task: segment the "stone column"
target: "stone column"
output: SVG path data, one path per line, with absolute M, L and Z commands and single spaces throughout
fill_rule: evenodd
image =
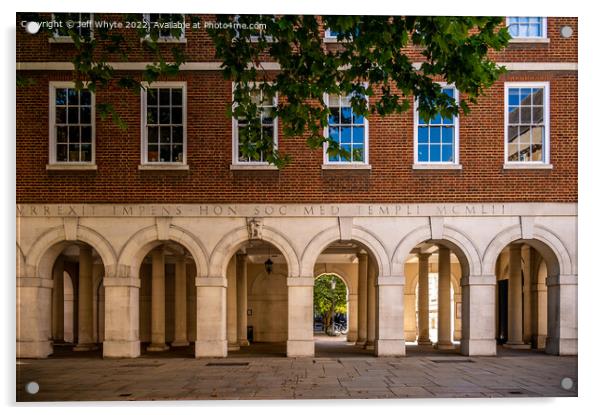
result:
M 524 277 L 522 294 L 523 302 L 523 343 L 530 344 L 532 335 L 531 322 L 531 283 L 533 276 L 533 264 L 532 266 L 533 257 L 532 252 L 535 250 L 525 243 L 522 248 L 521 256 L 524 263 Z
M 418 254 L 419 263 L 418 300 L 418 329 L 419 333 L 418 340 L 418 345 L 431 345 L 429 333 L 429 261 L 430 254 L 420 253 L 422 254 Z
M 187 334 L 187 282 L 186 261 L 184 256 L 180 256 L 176 259 L 175 270 L 175 302 L 174 325 L 175 331 L 174 336 L 174 340 L 171 344 L 172 347 L 180 347 L 189 345 Z
M 152 251 L 152 284 L 151 288 L 152 292 L 151 297 L 151 343 L 146 350 L 152 352 L 157 351 L 164 351 L 170 348 L 165 344 L 165 260 L 163 248 L 161 247 Z
M 17 277 L 16 344 L 16 358 L 44 358 L 53 353 L 51 338 L 51 323 L 50 319 L 52 307 L 52 292 L 53 282 L 50 275 L 46 278 L 32 277 L 25 274 Z
M 492 356 L 496 355 L 495 325 L 495 306 L 496 302 L 495 298 L 497 284 L 495 275 L 473 275 L 461 278 L 462 292 L 462 331 L 461 350 L 462 354 L 472 356 Z
M 140 277 L 131 277 L 127 275 L 115 277 L 105 276 L 103 282 L 105 290 L 105 308 L 104 319 L 105 335 L 103 343 L 103 357 L 122 358 L 134 358 L 140 356 L 139 321 L 139 299 Z
M 438 249 L 438 331 L 438 338 L 436 347 L 439 349 L 452 349 L 453 345 L 451 341 L 451 276 L 450 249 L 444 246 L 439 246 Z
M 347 342 L 351 342 L 356 343 L 358 336 L 358 297 L 357 293 L 353 292 L 352 294 L 350 291 L 348 299 L 348 321 L 349 327 L 347 337 Z
M 237 254 L 236 257 L 237 303 L 237 322 L 238 326 L 237 333 L 238 342 L 239 346 L 248 346 L 249 342 L 247 336 L 247 289 L 247 254 Z
M 576 355 L 578 350 L 577 325 L 578 320 L 577 315 L 578 308 L 577 297 L 577 275 L 560 275 L 558 276 L 550 276 L 546 279 L 546 283 L 548 292 L 548 336 L 546 340 L 546 353 L 558 355 Z
M 365 346 L 367 350 L 374 350 L 375 346 L 376 332 L 376 280 L 378 271 L 376 265 L 372 260 L 369 260 L 367 286 L 367 338 Z
M 87 351 L 97 348 L 93 342 L 93 274 L 92 251 L 90 247 L 86 246 L 80 246 L 79 263 L 78 306 L 78 344 L 74 347 L 74 351 Z
M 59 342 L 64 342 L 64 268 L 63 257 L 59 255 L 53 267 L 53 279 L 52 302 L 52 339 Z
M 462 295 L 461 290 L 457 290 L 460 292 L 454 292 L 454 301 L 453 306 L 452 313 L 454 317 L 454 325 L 453 340 L 457 341 L 461 341 L 461 318 L 459 318 L 456 312 L 459 303 L 461 304 L 462 299 Z
M 98 344 L 98 343 L 102 342 L 102 334 L 103 324 L 101 323 L 102 315 L 99 313 L 102 313 L 100 301 L 101 299 L 101 290 L 102 288 L 100 284 L 104 273 L 104 267 L 101 261 L 93 264 L 93 270 L 92 285 L 93 293 L 92 297 L 93 299 L 92 303 L 93 323 L 93 342 Z
M 416 298 L 416 294 L 410 291 L 410 287 L 406 284 L 404 296 L 404 338 L 406 342 L 415 342 L 417 339 L 417 317 Z
M 197 289 L 197 336 L 195 346 L 195 358 L 210 357 L 227 357 L 226 320 L 226 295 L 227 279 L 224 275 L 215 277 L 197 277 L 195 281 Z
M 405 355 L 404 323 L 404 306 L 403 302 L 405 281 L 404 277 L 398 276 L 378 276 L 377 281 L 378 288 L 377 295 L 377 338 L 375 348 L 375 354 L 378 356 L 401 356 Z
M 227 268 L 227 326 L 227 331 L 228 351 L 233 351 L 241 349 L 239 348 L 237 331 L 238 327 L 237 320 L 237 271 L 236 256 L 233 256 L 230 261 Z
M 532 314 L 532 339 L 531 341 L 534 348 L 539 349 L 545 349 L 547 333 L 547 288 L 545 282 L 546 276 L 545 274 L 547 270 L 545 264 L 542 262 L 538 267 L 536 276 L 533 280 L 531 292 L 532 296 L 532 305 L 533 309 Z
M 522 307 L 523 303 L 522 298 L 523 294 L 522 285 L 521 244 L 512 244 L 509 248 L 510 254 L 508 292 L 508 341 L 505 346 L 512 347 L 525 347 L 523 340 L 523 316 Z
M 366 342 L 367 336 L 367 302 L 368 270 L 368 255 L 365 253 L 359 253 L 358 256 L 358 327 L 358 338 L 356 344 L 363 346 Z
M 288 329 L 287 352 L 288 357 L 309 357 L 314 356 L 315 350 L 313 335 L 313 293 L 314 279 L 312 275 L 305 277 L 291 277 L 287 278 L 288 292 Z

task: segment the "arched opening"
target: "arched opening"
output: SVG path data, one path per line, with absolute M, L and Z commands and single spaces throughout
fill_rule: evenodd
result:
M 546 339 L 548 335 L 548 304 L 549 292 L 546 279 L 557 275 L 558 264 L 553 252 L 539 241 L 531 240 L 519 240 L 506 245 L 498 256 L 495 264 L 496 284 L 496 340 L 498 344 L 511 349 L 530 349 L 542 351 L 546 349 Z
M 314 334 L 317 343 L 319 337 L 325 341 L 329 341 L 333 338 L 339 337 L 342 339 L 346 339 L 349 327 L 348 323 L 349 317 L 349 291 L 344 279 L 334 273 L 324 273 L 315 278 L 313 294 Z
M 346 291 L 346 331 L 337 336 L 329 336 L 322 331 L 314 329 L 315 355 L 319 357 L 326 357 L 352 355 L 362 355 L 374 353 L 377 330 L 377 285 L 378 267 L 376 259 L 369 249 L 357 241 L 337 241 L 329 244 L 318 256 L 314 266 L 314 279 L 324 276 L 333 276 L 344 284 Z M 314 298 L 318 287 L 314 284 Z
M 142 260 L 139 269 L 140 286 L 139 297 L 139 333 L 142 353 L 170 352 L 166 355 L 181 356 L 194 356 L 193 343 L 196 337 L 196 291 L 195 287 L 196 267 L 194 259 L 188 250 L 182 245 L 175 242 L 169 241 L 159 243 L 154 241 L 146 250 L 146 254 Z
M 461 309 L 462 303 L 462 290 L 460 282 L 462 276 L 468 274 L 468 263 L 461 249 L 449 241 L 440 241 L 430 240 L 418 244 L 411 251 L 404 264 L 404 273 L 406 277 L 406 284 L 404 294 L 404 331 L 408 354 L 437 352 L 454 353 L 460 353 L 462 317 Z
M 287 278 L 289 274 L 287 259 L 277 247 L 265 240 L 249 240 L 232 249 L 235 253 L 229 257 L 226 269 L 227 286 L 226 291 L 226 333 L 229 356 L 286 356 L 288 333 L 288 295 Z
M 46 264 L 51 264 L 49 273 L 53 281 L 49 313 L 54 354 L 64 355 L 73 352 L 91 352 L 98 353 L 104 338 L 104 323 L 99 321 L 104 321 L 104 297 L 101 288 L 105 270 L 102 259 L 96 250 L 86 243 L 80 242 L 62 242 L 51 248 L 46 254 L 40 264 L 40 274 L 46 274 Z

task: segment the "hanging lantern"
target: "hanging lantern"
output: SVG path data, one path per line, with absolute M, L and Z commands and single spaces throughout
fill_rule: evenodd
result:
M 272 273 L 273 269 L 273 262 L 269 257 L 265 262 L 264 264 L 266 272 L 269 276 Z

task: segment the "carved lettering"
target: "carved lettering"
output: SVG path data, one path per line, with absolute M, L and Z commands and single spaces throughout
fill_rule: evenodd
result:
M 308 206 L 304 207 L 304 213 L 306 216 L 309 215 L 314 215 L 314 211 L 313 206 Z

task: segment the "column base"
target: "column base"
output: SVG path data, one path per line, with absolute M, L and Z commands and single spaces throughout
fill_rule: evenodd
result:
M 530 344 L 526 344 L 522 342 L 511 342 L 513 343 L 508 342 L 504 344 L 503 345 L 504 348 L 513 349 L 530 349 L 531 347 L 531 345 Z
M 363 340 L 359 339 L 354 343 L 358 346 L 361 346 L 362 347 L 366 345 L 366 341 L 364 338 Z
M 461 351 L 462 355 L 471 356 L 495 356 L 497 353 L 497 347 L 495 339 L 467 339 L 461 341 Z
M 546 345 L 546 336 L 542 335 L 533 335 L 531 341 L 532 344 L 534 348 L 539 349 L 545 349 Z
M 103 358 L 135 358 L 140 356 L 140 341 L 103 341 Z
M 565 339 L 551 338 L 547 338 L 545 350 L 546 354 L 561 355 L 578 355 L 578 339 Z
M 374 341 L 367 341 L 364 346 L 365 349 L 368 350 L 375 350 L 375 345 Z
M 163 343 L 153 343 L 149 345 L 146 350 L 148 352 L 161 352 L 169 350 L 170 347 L 167 344 Z
M 228 343 L 227 348 L 228 351 L 236 351 L 240 350 L 240 345 L 237 343 Z
M 79 352 L 80 351 L 90 351 L 97 350 L 98 348 L 98 346 L 96 344 L 92 343 L 79 343 L 81 344 L 77 344 L 73 349 L 73 351 Z
M 243 339 L 239 340 L 239 346 L 244 347 L 249 346 L 250 344 L 248 340 L 246 339 Z
M 287 340 L 287 357 L 313 357 L 315 354 L 315 345 L 314 340 Z
M 171 343 L 171 347 L 185 347 L 190 345 L 190 343 L 189 341 L 181 340 L 179 341 L 174 341 Z
M 357 342 L 357 333 L 353 332 L 349 332 L 347 335 L 347 342 L 349 343 L 353 343 Z
M 443 342 L 438 342 L 434 345 L 435 349 L 442 350 L 452 350 L 456 347 L 455 346 L 453 343 L 446 341 L 441 341 Z
M 405 356 L 406 352 L 405 344 L 405 340 L 401 339 L 397 340 L 393 339 L 382 340 L 376 340 L 375 349 L 375 354 L 378 356 Z
M 433 343 L 429 340 L 431 339 L 421 339 L 419 338 L 417 342 L 418 345 L 423 346 L 432 346 Z
M 195 358 L 212 357 L 227 357 L 227 340 L 197 340 L 195 343 Z
M 16 341 L 16 358 L 46 358 L 53 353 L 52 341 Z

